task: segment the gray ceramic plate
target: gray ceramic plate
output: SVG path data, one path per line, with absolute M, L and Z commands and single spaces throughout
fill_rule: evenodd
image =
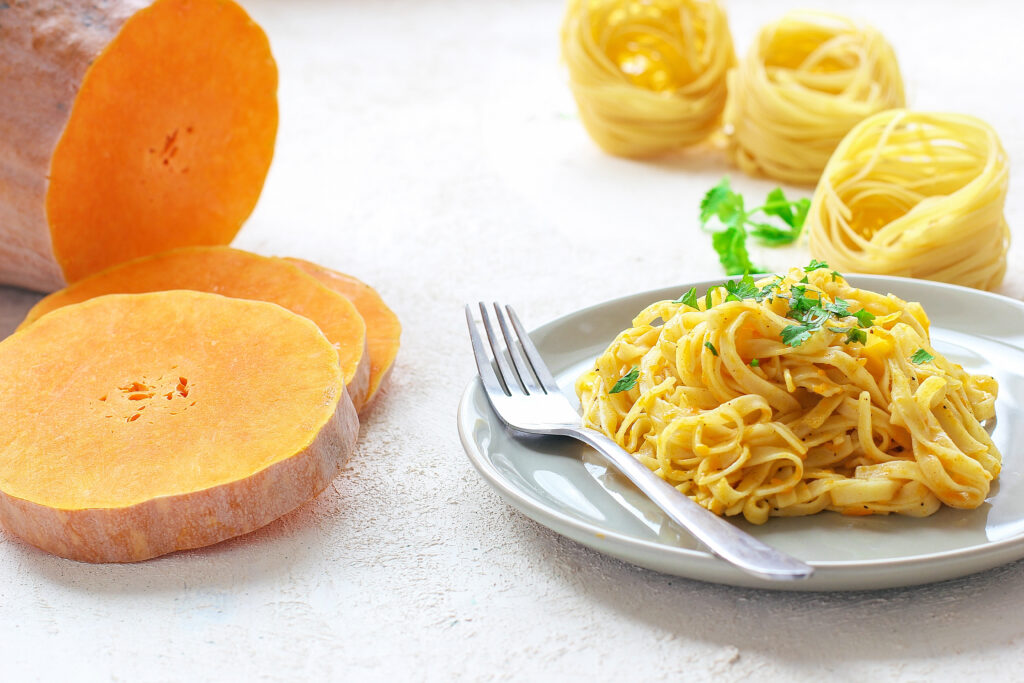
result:
M 790 590 L 856 590 L 923 584 L 973 573 L 1024 557 L 1024 302 L 965 288 L 918 280 L 872 276 L 850 276 L 854 285 L 922 302 L 930 317 L 934 347 L 972 372 L 994 375 L 999 383 L 996 426 L 992 436 L 1003 455 L 1003 470 L 984 506 L 968 511 L 944 508 L 929 518 L 881 517 L 849 517 L 827 512 L 806 518 L 774 519 L 759 527 L 740 521 L 735 523 L 762 540 L 814 565 L 814 577 L 802 582 L 772 582 L 746 575 L 708 553 L 589 448 L 570 440 L 513 436 L 494 415 L 477 379 L 469 384 L 459 405 L 458 426 L 466 452 L 482 476 L 508 502 L 534 520 L 567 537 L 622 560 L 665 573 L 723 584 Z M 701 292 L 718 280 L 635 294 L 594 306 L 552 321 L 530 334 L 568 397 L 575 398 L 572 388 L 575 378 L 648 303 L 677 296 L 693 285 Z

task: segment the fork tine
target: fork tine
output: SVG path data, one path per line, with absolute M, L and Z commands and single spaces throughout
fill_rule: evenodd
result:
M 531 368 L 523 356 L 507 321 L 507 317 L 498 303 L 494 302 L 493 307 L 512 360 L 513 367 L 526 393 L 546 392 L 534 379 Z
M 507 312 L 531 367 L 535 375 L 547 392 L 560 392 L 560 388 L 522 324 L 514 310 L 510 306 L 506 306 Z
M 475 360 L 480 378 L 487 393 L 501 393 L 508 395 L 510 394 L 495 374 L 485 350 L 473 318 L 471 305 L 467 304 L 465 310 Z
M 498 369 L 497 374 L 507 390 L 507 395 L 512 395 L 515 385 L 518 384 L 519 389 L 522 393 L 526 393 L 526 389 L 519 377 L 510 367 L 501 344 L 501 337 L 494 329 L 487 308 L 483 302 L 478 303 L 484 328 Z

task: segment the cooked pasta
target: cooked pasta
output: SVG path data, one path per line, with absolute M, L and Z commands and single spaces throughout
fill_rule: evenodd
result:
M 758 525 L 772 516 L 799 516 L 830 510 L 852 515 L 899 513 L 912 516 L 929 516 L 942 505 L 969 509 L 981 505 L 1000 469 L 1001 456 L 982 423 L 995 416 L 996 381 L 991 377 L 970 374 L 935 351 L 929 340 L 929 321 L 921 305 L 855 288 L 835 272 L 812 261 L 811 267 L 754 283 L 750 279 L 714 289 L 698 300 L 692 291 L 678 302 L 662 301 L 647 307 L 576 382 L 585 425 L 604 432 L 665 480 L 709 510 L 722 515 L 740 515 Z
M 874 115 L 854 128 L 838 147 L 816 188 L 806 223 L 811 254 L 847 271 L 896 275 L 943 281 L 983 289 L 994 289 L 1001 283 L 1006 269 L 1009 229 L 1003 212 L 1008 186 L 1009 161 L 995 131 L 983 121 L 969 116 L 892 110 Z
M 839 15 L 802 11 L 787 14 L 777 22 L 763 27 L 746 57 L 728 76 L 729 97 L 723 118 L 731 156 L 741 170 L 799 184 L 815 184 L 834 149 L 854 125 L 876 112 L 905 105 L 903 84 L 896 58 L 891 46 L 877 30 Z
M 650 156 L 700 142 L 718 128 L 726 97 L 726 72 L 736 59 L 725 13 L 717 0 L 570 0 L 562 31 L 562 53 L 569 70 L 570 84 L 588 134 L 606 151 L 619 156 L 636 157 Z

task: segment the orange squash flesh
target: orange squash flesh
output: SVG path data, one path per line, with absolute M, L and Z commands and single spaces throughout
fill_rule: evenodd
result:
M 370 373 L 370 360 L 366 350 L 366 327 L 362 318 L 349 300 L 324 286 L 295 266 L 280 259 L 265 257 L 228 247 L 184 247 L 120 264 L 81 280 L 40 300 L 29 312 L 19 329 L 23 328 L 50 311 L 106 294 L 151 292 L 181 289 L 216 293 L 231 297 L 264 301 L 275 303 L 313 321 L 336 347 L 347 390 L 357 409 L 365 403 Z
M 284 259 L 305 271 L 326 286 L 351 300 L 365 321 L 367 328 L 367 348 L 370 359 L 370 373 L 368 393 L 364 408 L 373 401 L 384 381 L 389 377 L 400 344 L 401 326 L 398 318 L 373 288 L 356 278 L 302 259 L 289 257 Z
M 185 245 L 229 244 L 255 206 L 272 158 L 278 120 L 276 97 L 277 71 L 265 34 L 232 0 L 45 0 L 41 2 L 4 3 L 0 15 L 0 191 L 0 282 L 49 291 L 125 260 Z
M 333 346 L 312 322 L 273 304 L 189 291 L 103 296 L 53 312 L 0 343 L 0 430 L 6 437 L 0 445 L 0 523 L 30 543 L 57 555 L 92 562 L 134 562 L 177 550 L 208 545 L 256 529 L 315 496 L 329 483 L 354 445 L 358 427 L 355 411 L 347 397 Z

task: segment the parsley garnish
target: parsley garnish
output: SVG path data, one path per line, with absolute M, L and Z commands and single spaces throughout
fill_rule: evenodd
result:
M 672 302 L 677 304 L 681 303 L 695 309 L 699 309 L 696 294 L 696 288 L 692 287 L 691 289 L 678 299 Z
M 754 279 L 747 273 L 739 280 L 731 280 L 724 283 L 725 288 L 729 293 L 726 300 L 740 300 L 750 298 L 755 298 L 759 291 L 755 284 Z
M 712 306 L 712 290 L 715 288 L 709 288 L 705 296 L 705 310 L 709 310 Z
M 911 355 L 911 362 L 915 364 L 920 364 L 934 360 L 934 356 L 922 348 L 920 348 Z
M 751 360 L 749 364 L 752 367 L 759 367 L 760 364 L 759 359 L 755 358 Z
M 770 296 L 776 291 L 784 280 L 782 276 L 777 275 L 773 281 L 763 287 L 755 296 L 755 300 L 759 303 Z
M 764 205 L 750 210 L 745 209 L 743 197 L 732 189 L 728 178 L 723 178 L 720 183 L 707 192 L 701 202 L 699 215 L 701 228 L 712 233 L 712 245 L 719 257 L 720 262 L 728 275 L 737 275 L 765 270 L 752 264 L 746 244 L 748 234 L 766 245 L 777 246 L 792 243 L 799 237 L 810 206 L 809 199 L 788 200 L 780 188 L 776 188 L 768 194 Z M 765 216 L 778 218 L 783 225 L 753 219 L 759 213 Z M 708 229 L 708 223 L 715 217 L 723 226 L 719 229 Z
M 836 316 L 840 318 L 847 317 L 851 315 L 848 309 L 848 302 L 836 296 L 834 303 L 827 303 L 824 305 L 824 309 Z
M 852 328 L 847 331 L 847 335 L 844 343 L 848 344 L 858 342 L 865 345 L 867 341 L 867 334 L 863 329 Z
M 619 379 L 613 386 L 609 392 L 611 394 L 630 390 L 636 385 L 639 375 L 639 368 L 634 366 L 630 371 Z
M 704 346 L 710 350 L 712 354 L 716 357 L 718 356 L 718 352 L 714 345 L 709 341 L 705 341 Z
M 805 324 L 799 325 L 789 325 L 783 328 L 781 335 L 783 342 L 788 345 L 794 347 L 800 346 L 804 342 L 809 339 L 812 333 L 816 329 Z
M 790 307 L 785 316 L 794 320 L 800 324 L 784 327 L 781 337 L 785 344 L 795 347 L 801 345 L 832 318 L 856 317 L 859 328 L 870 327 L 876 317 L 865 309 L 852 314 L 849 309 L 849 302 L 837 296 L 833 302 L 823 301 L 820 292 L 814 290 L 808 291 L 809 278 L 805 275 L 798 284 L 792 284 L 789 289 L 789 296 L 778 294 L 789 300 Z M 856 327 L 828 327 L 831 332 L 846 334 L 845 343 L 866 343 L 867 335 L 863 330 Z M 827 268 L 827 264 L 812 259 L 811 264 L 803 269 L 805 273 Z M 768 286 L 762 290 L 762 294 L 767 294 Z
M 851 314 L 857 318 L 858 325 L 863 328 L 871 327 L 876 316 L 865 309 L 863 309 Z

